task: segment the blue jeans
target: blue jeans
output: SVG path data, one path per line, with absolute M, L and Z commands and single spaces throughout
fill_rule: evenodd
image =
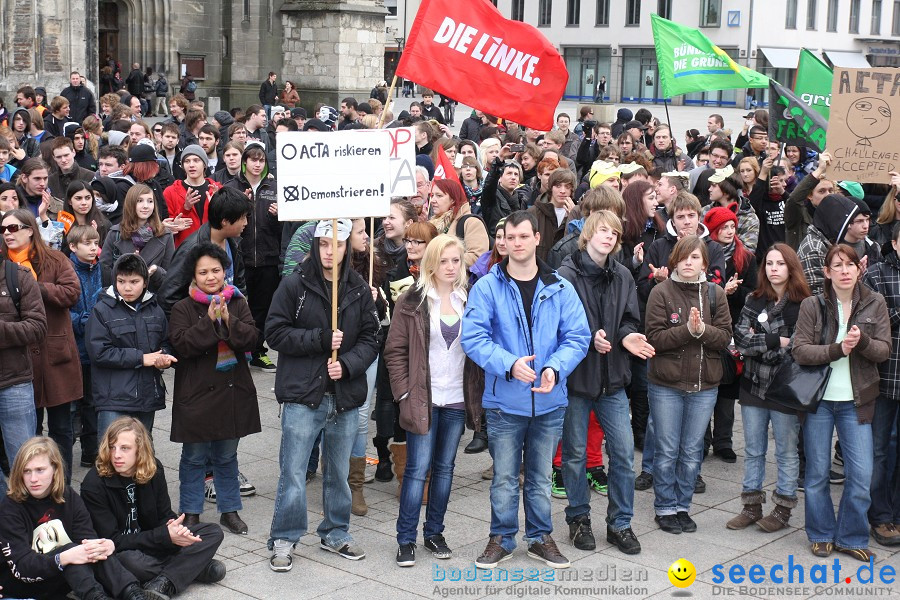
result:
M 777 471 L 776 493 L 787 498 L 795 498 L 799 473 L 799 459 L 797 447 L 800 424 L 796 415 L 790 415 L 761 407 L 741 405 L 745 445 L 743 492 L 761 491 L 765 474 L 768 439 L 768 426 L 771 421 L 776 447 L 775 452 Z
M 872 425 L 858 423 L 856 408 L 853 401 L 837 402 L 823 400 L 815 413 L 808 414 L 804 424 L 804 440 L 806 460 L 805 496 L 806 533 L 810 542 L 832 542 L 841 547 L 852 549 L 863 549 L 868 547 L 869 536 L 867 514 L 871 501 L 870 494 L 873 466 L 873 448 Z M 832 433 L 836 429 L 840 440 L 844 459 L 844 471 L 846 478 L 836 519 L 829 484 L 829 472 L 832 459 L 831 448 Z
M 217 509 L 221 514 L 241 510 L 242 506 L 239 492 L 237 451 L 239 438 L 208 442 L 190 443 L 183 444 L 179 468 L 180 492 L 179 504 L 181 512 L 199 514 L 203 512 L 204 495 L 205 489 L 204 483 L 208 465 L 211 465 L 215 481 Z
M 553 457 L 560 439 L 566 409 L 562 407 L 550 412 L 536 417 L 513 415 L 497 409 L 486 409 L 489 451 L 494 462 L 494 477 L 490 488 L 491 506 L 491 523 L 490 536 L 502 536 L 501 546 L 511 553 L 516 547 L 515 537 L 519 530 L 518 519 L 519 491 L 518 477 L 524 454 L 525 482 L 523 492 L 525 515 L 525 532 L 524 541 L 528 544 L 539 541 L 546 535 L 552 532 L 550 484 Z
M 868 512 L 869 522 L 873 525 L 892 523 L 900 523 L 900 417 L 900 402 L 880 395 L 877 399 L 872 427 L 874 453 L 873 472 L 871 486 L 871 506 Z
M 655 429 L 653 419 L 652 408 L 648 417 L 644 441 L 644 446 L 642 454 L 642 458 L 641 471 L 653 474 L 653 466 L 655 451 Z
M 654 468 L 655 513 L 660 516 L 690 510 L 696 479 L 702 460 L 703 440 L 717 397 L 717 388 L 690 393 L 651 382 L 649 386 L 649 399 L 654 425 L 655 443 Z
M 376 360 L 370 365 L 366 371 L 367 391 L 366 401 L 359 409 L 359 416 L 357 433 L 355 439 L 351 452 L 352 457 L 366 457 L 367 438 L 369 425 L 369 419 L 371 403 L 373 399 L 376 381 L 378 361 L 376 356 Z
M 5 453 L 11 466 L 20 447 L 31 437 L 36 428 L 36 412 L 34 403 L 33 386 L 32 382 L 28 382 L 0 388 L 0 429 L 3 439 Z M 0 471 L 0 493 L 5 494 L 7 490 L 7 481 Z
M 120 417 L 127 416 L 133 417 L 142 423 L 152 438 L 152 430 L 155 418 L 155 411 L 150 411 L 142 412 L 138 411 L 128 412 L 105 410 L 97 410 L 97 431 L 98 439 L 102 440 L 106 430 L 111 423 Z
M 315 409 L 302 404 L 286 403 L 282 405 L 282 433 L 280 449 L 280 473 L 273 517 L 268 545 L 271 549 L 275 539 L 296 543 L 307 531 L 308 521 L 306 495 L 306 472 L 309 455 L 316 437 L 322 432 L 322 456 L 324 463 L 323 504 L 324 517 L 317 529 L 317 534 L 330 548 L 339 549 L 353 540 L 349 533 L 351 494 L 348 482 L 350 452 L 358 424 L 358 409 L 337 413 L 335 395 L 326 392 L 319 406 Z
M 634 442 L 629 415 L 629 401 L 623 389 L 609 396 L 604 396 L 595 401 L 571 395 L 564 419 L 562 441 L 563 480 L 566 486 L 568 505 L 566 509 L 566 519 L 570 524 L 577 517 L 590 514 L 590 493 L 585 475 L 587 434 L 590 411 L 594 412 L 604 432 L 609 460 L 609 479 L 607 524 L 617 531 L 630 527 L 633 515 L 635 474 L 633 468 Z
M 451 490 L 456 455 L 460 439 L 465 428 L 465 411 L 461 409 L 446 408 L 433 406 L 430 430 L 424 435 L 407 432 L 407 458 L 400 498 L 400 506 L 397 521 L 397 542 L 401 545 L 415 542 L 427 473 L 431 471 L 429 493 L 423 534 L 426 539 L 444 531 L 444 519 Z

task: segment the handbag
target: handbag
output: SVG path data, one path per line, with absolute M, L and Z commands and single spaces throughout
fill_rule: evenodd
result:
M 765 395 L 765 400 L 794 411 L 806 413 L 815 413 L 825 392 L 832 370 L 830 363 L 819 365 L 798 365 L 793 358 L 792 354 L 788 353 L 782 360 Z M 821 294 L 818 298 L 823 324 L 820 343 L 824 345 L 827 341 L 826 313 L 824 300 Z

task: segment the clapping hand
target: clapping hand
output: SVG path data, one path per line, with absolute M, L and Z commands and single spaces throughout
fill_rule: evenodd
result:
M 659 284 L 664 281 L 668 278 L 669 274 L 668 268 L 664 266 L 657 268 L 650 264 L 649 267 L 652 275 Z
M 695 307 L 692 307 L 689 316 L 687 325 L 690 333 L 695 336 L 699 337 L 705 331 L 705 325 L 701 319 L 699 310 Z
M 861 332 L 857 325 L 853 325 L 847 332 L 841 343 L 842 350 L 845 355 L 849 355 L 853 349 L 857 346 L 861 336 Z

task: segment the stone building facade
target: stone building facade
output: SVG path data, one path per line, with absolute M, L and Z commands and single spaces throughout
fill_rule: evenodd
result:
M 270 70 L 278 74 L 280 84 L 289 79 L 297 85 L 303 105 L 309 108 L 318 101 L 337 102 L 345 95 L 367 96 L 370 89 L 384 77 L 385 11 L 382 0 L 0 0 L 0 27 L 5 41 L 0 49 L 0 93 L 10 106 L 16 89 L 23 84 L 43 85 L 52 97 L 67 85 L 70 70 L 79 70 L 92 82 L 98 82 L 100 68 L 108 54 L 120 63 L 125 76 L 134 62 L 166 72 L 171 86 L 177 90 L 179 77 L 187 69 L 198 83 L 198 98 L 218 98 L 220 108 L 245 107 L 257 100 L 259 86 Z

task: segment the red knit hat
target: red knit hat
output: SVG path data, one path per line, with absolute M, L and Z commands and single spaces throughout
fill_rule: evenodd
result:
M 737 204 L 733 203 L 726 207 L 716 206 L 708 211 L 703 220 L 704 225 L 709 229 L 709 234 L 711 239 L 716 240 L 718 231 L 724 224 L 730 221 L 738 225 L 738 218 L 736 214 Z

